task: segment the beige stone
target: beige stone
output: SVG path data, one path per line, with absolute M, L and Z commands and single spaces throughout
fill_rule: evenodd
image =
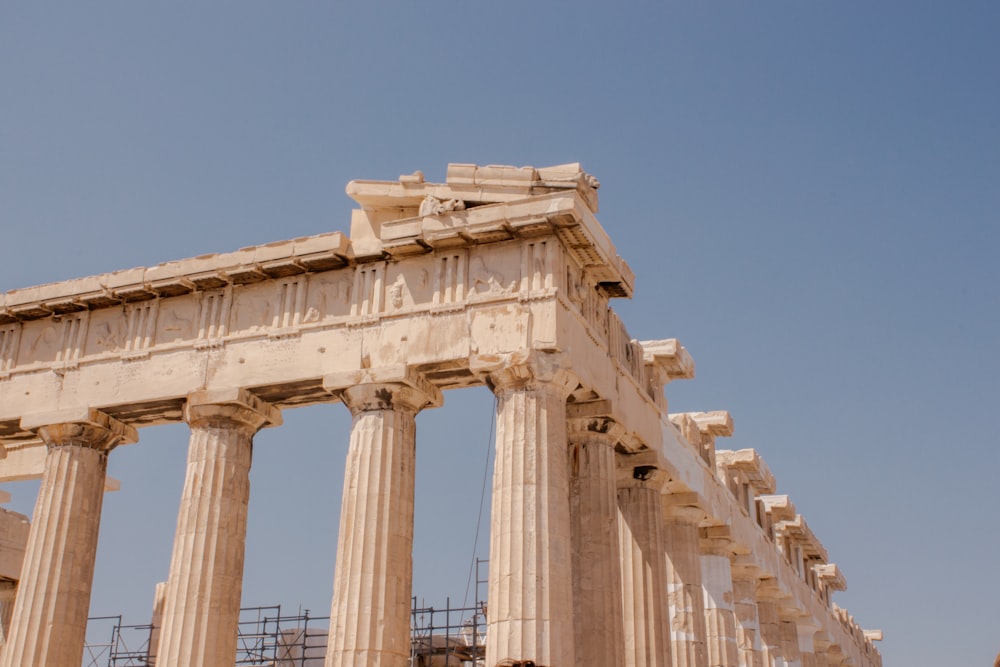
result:
M 0 664 L 9 667 L 32 665 L 37 667 L 75 665 L 82 661 L 107 464 L 108 452 L 121 442 L 133 442 L 138 438 L 135 429 L 95 410 L 83 409 L 31 415 L 22 419 L 22 428 L 37 431 L 47 448 L 46 462 L 13 610 L 11 626 Z
M 182 495 L 157 655 L 160 664 L 209 667 L 234 664 L 242 582 L 253 435 L 262 427 L 281 424 L 281 416 L 278 410 L 243 390 L 208 390 L 194 393 L 188 399 L 184 412 L 191 431 L 186 477 Z
M 672 664 L 670 651 L 669 606 L 667 591 L 666 548 L 660 495 L 666 478 L 655 457 L 647 453 L 619 457 L 617 491 L 625 640 L 625 666 L 630 667 L 666 667 Z
M 622 601 L 621 555 L 619 546 L 616 483 L 615 445 L 622 437 L 624 429 L 610 418 L 607 401 L 571 404 L 567 409 L 570 452 L 570 487 L 574 620 L 574 641 L 578 665 L 597 667 L 624 663 L 625 653 Z
M 279 423 L 281 409 L 340 400 L 355 412 L 335 587 L 330 664 L 400 664 L 407 651 L 404 600 L 410 595 L 412 417 L 417 410 L 440 402 L 440 392 L 485 383 L 498 395 L 497 451 L 491 533 L 488 661 L 530 661 L 543 666 L 623 662 L 628 665 L 766 665 L 795 663 L 880 664 L 871 636 L 830 598 L 847 583 L 755 450 L 716 450 L 716 437 L 732 435 L 733 418 L 725 411 L 669 414 L 665 389 L 673 380 L 694 377 L 694 361 L 676 339 L 636 341 L 611 306 L 611 299 L 632 295 L 636 278 L 596 218 L 599 182 L 575 163 L 545 168 L 449 164 L 445 183 L 428 183 L 420 172 L 391 181 L 352 181 L 346 190 L 357 203 L 347 235 L 335 232 L 6 292 L 0 303 L 0 481 L 44 478 L 33 527 L 0 514 L 0 579 L 19 583 L 4 664 L 44 664 L 45 616 L 35 601 L 69 595 L 65 613 L 76 616 L 90 584 L 92 554 L 66 582 L 60 558 L 90 552 L 102 490 L 118 486 L 103 474 L 104 455 L 87 446 L 56 455 L 45 441 L 59 435 L 52 425 L 102 423 L 126 442 L 126 430 L 188 419 L 192 429 L 189 467 L 163 612 L 158 664 L 187 666 L 229 663 L 242 572 L 250 448 L 256 428 Z M 70 526 L 75 551 L 44 543 L 48 525 Z M 389 494 L 397 514 L 372 511 L 368 500 Z M 52 648 L 76 651 L 78 622 Z M 374 530 L 390 525 L 398 539 L 373 547 Z M 631 472 L 612 481 L 612 458 Z M 224 549 L 211 553 L 200 536 L 218 540 Z M 611 526 L 606 535 L 585 531 L 587 524 Z M 711 544 L 726 529 L 725 555 Z M 209 489 L 200 474 L 221 482 Z
M 412 587 L 412 558 L 416 435 L 415 416 L 420 409 L 441 404 L 440 392 L 417 375 L 410 374 L 406 381 L 361 383 L 342 390 L 341 398 L 354 415 L 345 478 L 326 664 L 330 667 L 360 667 L 365 666 L 406 667 L 410 651 L 410 602 Z

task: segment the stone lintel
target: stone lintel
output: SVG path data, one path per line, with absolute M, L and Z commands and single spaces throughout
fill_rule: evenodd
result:
M 781 521 L 775 525 L 775 530 L 787 537 L 801 548 L 805 556 L 811 558 L 817 558 L 822 561 L 828 561 L 828 555 L 822 544 L 810 528 L 801 514 L 796 514 L 793 519 Z
M 864 629 L 863 632 L 864 636 L 867 640 L 872 642 L 879 641 L 883 641 L 884 637 L 883 630 L 879 629 Z
M 734 423 L 729 411 L 721 411 L 699 412 L 693 412 L 685 413 L 693 419 L 701 432 L 712 437 L 723 436 L 732 436 L 734 431 Z
M 758 497 L 763 503 L 767 512 L 771 515 L 772 521 L 776 526 L 778 522 L 795 519 L 796 511 L 794 505 L 786 494 L 772 494 L 770 495 L 762 495 Z
M 497 165 L 478 166 L 473 164 L 450 163 L 447 167 L 446 183 L 442 184 L 427 183 L 422 172 L 399 176 L 399 181 L 352 180 L 347 187 L 347 194 L 365 209 L 418 207 L 427 195 L 440 200 L 463 200 L 475 204 L 499 203 L 560 190 L 577 190 L 592 212 L 597 213 L 597 195 L 598 181 L 584 171 L 579 163 L 540 168 Z
M 23 429 L 37 432 L 46 444 L 59 444 L 66 438 L 80 439 L 90 441 L 85 445 L 105 449 L 110 449 L 120 444 L 131 444 L 138 441 L 138 434 L 135 428 L 118 420 L 99 410 L 92 408 L 72 408 L 41 413 L 37 413 L 23 416 L 20 424 Z
M 359 394 L 354 401 L 344 393 L 354 388 L 367 386 L 378 392 L 377 385 L 398 385 L 409 388 L 414 407 L 418 410 L 431 407 L 438 407 L 443 404 L 443 393 L 423 375 L 410 366 L 404 365 L 398 365 L 335 373 L 323 377 L 323 386 L 326 391 L 341 399 L 351 407 L 351 403 L 358 404 L 365 401 Z
M 819 564 L 813 566 L 817 576 L 829 590 L 834 590 L 843 591 L 847 590 L 846 578 L 835 563 L 825 563 Z
M 230 388 L 199 390 L 190 394 L 184 408 L 184 415 L 189 424 L 224 422 L 234 421 L 245 424 L 255 430 L 283 424 L 281 410 L 259 398 L 246 389 L 232 387 Z
M 729 469 L 737 470 L 741 472 L 746 481 L 754 490 L 757 495 L 766 494 L 773 494 L 776 488 L 776 480 L 763 458 L 752 448 L 737 450 L 716 450 L 716 465 Z
M 693 379 L 695 375 L 695 362 L 688 352 L 677 339 L 662 339 L 656 340 L 638 341 L 643 349 L 643 357 L 644 363 L 657 369 L 664 385 L 675 379 Z
M 58 314 L 112 306 L 131 301 L 183 294 L 200 289 L 209 289 L 311 271 L 321 271 L 344 266 L 349 262 L 349 240 L 340 231 L 244 248 L 231 253 L 211 254 L 169 262 L 146 268 L 142 267 L 60 282 L 12 290 L 0 295 L 0 322 L 39 319 Z
M 626 428 L 614 418 L 610 401 L 604 400 L 598 400 L 579 403 L 573 402 L 567 404 L 567 429 L 570 434 L 576 434 L 593 433 L 604 434 L 612 445 L 617 444 L 626 434 Z

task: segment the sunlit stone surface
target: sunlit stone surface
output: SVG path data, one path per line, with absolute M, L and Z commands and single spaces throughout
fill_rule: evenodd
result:
M 576 163 L 545 168 L 450 164 L 444 183 L 428 183 L 419 171 L 392 181 L 352 181 L 346 191 L 357 203 L 346 234 L 337 232 L 0 293 L 0 481 L 43 479 L 31 527 L 22 516 L 0 512 L 0 666 L 79 665 L 82 650 L 103 491 L 117 487 L 105 474 L 108 452 L 146 426 L 186 420 L 192 432 L 169 582 L 157 592 L 153 648 L 158 667 L 232 666 L 242 578 L 253 436 L 260 428 L 279 425 L 284 408 L 341 400 L 353 413 L 326 665 L 407 665 L 412 568 L 415 414 L 440 403 L 442 393 L 484 383 L 497 395 L 496 452 L 490 543 L 487 666 L 526 664 L 548 667 L 619 664 L 635 667 L 879 666 L 878 630 L 865 630 L 830 598 L 847 582 L 755 449 L 717 450 L 716 438 L 734 436 L 734 419 L 724 410 L 670 414 L 666 395 L 670 381 L 694 378 L 694 361 L 677 339 L 635 341 L 609 303 L 631 297 L 636 279 L 597 220 L 599 183 Z

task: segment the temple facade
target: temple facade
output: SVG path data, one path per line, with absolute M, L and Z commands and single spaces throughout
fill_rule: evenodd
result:
M 339 400 L 352 415 L 326 657 L 326 667 L 405 667 L 409 664 L 416 414 L 442 404 L 446 391 L 485 384 L 497 397 L 485 665 L 676 667 L 877 667 L 879 631 L 864 631 L 830 597 L 846 586 L 843 576 L 754 449 L 717 450 L 716 439 L 733 435 L 733 421 L 727 412 L 669 413 L 664 386 L 694 376 L 694 362 L 677 339 L 634 341 L 608 302 L 632 295 L 634 276 L 596 219 L 598 181 L 574 164 L 543 168 L 451 164 L 444 184 L 427 183 L 420 172 L 391 181 L 352 181 L 346 191 L 357 203 L 348 234 L 330 233 L 0 294 L 0 481 L 42 479 L 33 518 L 0 512 L 0 667 L 68 667 L 81 663 L 103 495 L 108 486 L 107 463 L 117 445 L 140 441 L 142 427 L 183 420 L 190 428 L 189 454 L 168 581 L 160 590 L 154 656 L 160 667 L 223 667 L 234 664 L 243 570 L 252 445 L 260 428 L 281 428 L 283 408 Z

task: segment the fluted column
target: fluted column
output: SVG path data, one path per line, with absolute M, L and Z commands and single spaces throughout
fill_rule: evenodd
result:
M 818 627 L 806 617 L 802 617 L 796 623 L 796 628 L 798 635 L 798 645 L 801 667 L 818 667 L 818 662 L 816 654 L 816 648 L 815 637 Z
M 666 563 L 664 554 L 666 550 L 661 499 L 661 489 L 666 480 L 666 474 L 644 455 L 619 456 L 618 492 L 619 526 L 625 643 L 625 667 L 667 667 L 671 666 Z
M 17 587 L 17 581 L 0 581 L 0 651 L 1 653 L 9 635 L 13 612 Z
M 3 654 L 3 667 L 63 667 L 79 665 L 82 661 L 109 451 L 119 443 L 137 441 L 136 430 L 96 410 L 86 409 L 22 419 L 22 428 L 36 430 L 47 446 L 44 470 L 27 545 L 8 639 Z
M 329 639 L 325 664 L 329 667 L 406 667 L 410 652 L 410 609 L 412 590 L 412 558 L 415 480 L 416 415 L 422 408 L 441 404 L 440 392 L 423 378 L 412 374 L 393 382 L 367 382 L 344 389 L 340 396 L 353 415 L 353 420 L 345 476 L 338 541 Z
M 668 494 L 663 496 L 664 520 L 671 634 L 670 641 L 674 667 L 707 667 L 707 658 L 705 640 L 706 634 L 704 600 L 702 585 L 699 539 L 699 523 L 704 517 L 704 512 L 694 504 L 695 500 L 691 494 Z
M 575 647 L 578 665 L 582 667 L 603 667 L 622 664 L 624 657 L 620 556 L 617 525 L 616 474 L 614 446 L 625 430 L 613 420 L 597 414 L 602 406 L 585 403 L 568 407 L 568 425 L 570 449 L 570 497 Z
M 802 667 L 799 648 L 799 637 L 796 620 L 797 612 L 794 610 L 788 610 L 784 611 L 779 609 L 781 648 L 784 660 L 785 667 Z
M 559 367 L 557 360 L 539 353 L 528 363 L 511 365 L 491 371 L 486 380 L 497 397 L 496 456 L 493 484 L 487 627 L 487 664 L 493 666 L 502 660 L 527 661 L 546 666 L 575 665 L 569 495 L 569 468 L 566 426 L 566 397 L 577 385 L 575 378 Z
M 199 391 L 189 396 L 183 413 L 191 431 L 186 476 L 180 504 L 156 663 L 165 667 L 218 667 L 234 664 L 242 586 L 253 435 L 261 428 L 281 424 L 281 412 L 243 389 Z
M 755 591 L 757 583 L 756 568 L 751 564 L 744 562 L 744 558 L 738 557 L 731 564 L 733 583 L 734 613 L 736 621 L 736 634 L 738 661 L 739 667 L 765 667 L 762 657 Z
M 706 652 L 709 667 L 737 667 L 738 663 L 737 653 L 736 626 L 733 597 L 733 583 L 730 564 L 731 540 L 728 534 L 728 528 L 724 526 L 713 526 L 701 530 L 700 545 L 706 628 Z
M 767 579 L 760 582 L 756 591 L 757 599 L 757 610 L 762 648 L 762 654 L 765 667 L 785 667 L 786 663 L 783 650 L 781 624 L 779 613 L 778 601 L 780 594 L 773 579 Z

